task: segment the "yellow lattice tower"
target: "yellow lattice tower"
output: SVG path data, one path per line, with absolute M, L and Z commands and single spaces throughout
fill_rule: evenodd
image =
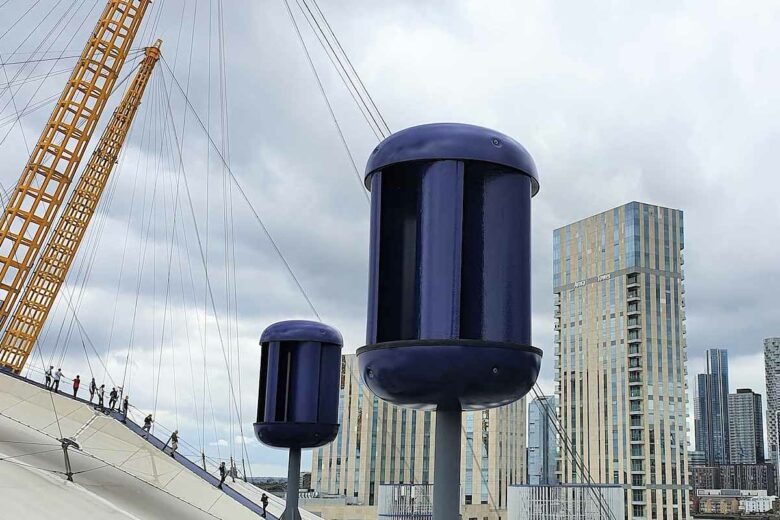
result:
M 151 0 L 109 0 L 79 60 L 37 143 L 4 212 L 0 221 L 0 328 L 5 323 L 65 196 L 66 192 L 104 108 Z M 0 346 L 0 364 L 19 372 L 27 355 L 14 348 L 6 351 Z
M 18 371 L 23 367 L 40 333 L 73 261 L 113 170 L 134 118 L 155 65 L 159 59 L 161 43 L 159 39 L 154 46 L 146 49 L 146 55 L 132 82 L 114 113 L 68 201 L 58 222 L 41 254 L 40 259 L 27 284 L 17 307 L 0 342 L 0 364 Z

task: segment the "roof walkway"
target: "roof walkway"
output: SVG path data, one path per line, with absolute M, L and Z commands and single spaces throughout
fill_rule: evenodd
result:
M 262 490 L 239 479 L 233 482 L 229 476 L 221 491 L 217 487 L 219 479 L 178 452 L 173 458 L 163 449 L 165 442 L 152 434 L 145 438 L 141 426 L 130 419 L 123 425 L 121 412 L 103 413 L 86 400 L 61 393 L 50 392 L 44 385 L 13 374 L 0 371 L 0 492 L 4 513 L 20 518 L 78 517 L 97 518 L 191 518 L 248 519 L 262 517 Z M 79 446 L 68 450 L 74 482 L 68 482 L 65 477 L 64 453 L 60 442 L 61 438 L 72 438 Z M 269 499 L 266 519 L 277 520 L 284 509 L 284 500 L 266 492 Z M 301 510 L 303 520 L 322 520 L 319 516 Z

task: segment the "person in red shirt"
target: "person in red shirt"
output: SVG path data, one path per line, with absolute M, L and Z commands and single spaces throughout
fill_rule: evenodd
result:
M 78 374 L 75 379 L 74 379 L 72 383 L 73 393 L 74 398 L 78 396 L 77 395 L 80 385 L 80 377 Z

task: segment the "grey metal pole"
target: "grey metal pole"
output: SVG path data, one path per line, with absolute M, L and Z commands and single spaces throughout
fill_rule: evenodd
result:
M 66 470 L 66 476 L 68 481 L 73 481 L 73 475 L 68 452 L 69 445 L 63 442 L 62 446 L 64 453 L 64 458 Z
M 288 473 L 286 503 L 286 507 L 284 512 L 281 517 L 281 520 L 301 520 L 298 503 L 301 457 L 301 448 L 291 448 L 289 451 Z
M 433 503 L 433 520 L 454 520 L 459 518 L 460 491 L 461 427 L 461 411 L 451 411 L 437 410 L 436 417 L 435 452 Z

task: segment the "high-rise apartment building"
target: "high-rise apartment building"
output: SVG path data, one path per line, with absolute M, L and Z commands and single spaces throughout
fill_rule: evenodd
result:
M 762 400 L 761 395 L 754 392 L 750 389 L 738 389 L 736 394 L 728 394 L 730 464 L 756 464 L 764 462 L 763 423 Z
M 686 391 L 686 360 L 683 259 L 683 211 L 633 202 L 555 230 L 553 238 L 554 276 L 556 392 L 560 402 L 560 418 L 568 441 L 582 457 L 595 483 L 620 484 L 625 489 L 627 519 L 688 519 Z M 560 480 L 565 483 L 584 480 L 561 446 Z
M 769 457 L 776 470 L 780 470 L 780 433 L 778 430 L 778 424 L 780 421 L 780 337 L 773 337 L 764 339 L 764 351 L 767 409 L 766 413 L 767 431 L 767 438 Z
M 527 458 L 528 476 L 528 484 L 535 485 L 551 485 L 557 483 L 556 469 L 557 459 L 557 433 L 555 427 L 555 421 L 557 416 L 558 399 L 554 396 L 541 396 L 531 401 L 529 406 L 528 421 L 528 454 Z
M 729 444 L 729 363 L 728 351 L 721 349 L 708 349 L 705 353 L 707 372 L 696 376 L 696 391 L 694 407 L 694 421 L 696 445 L 696 450 L 703 452 L 708 465 L 728 464 L 731 451 Z
M 706 465 L 710 463 L 709 455 L 712 453 L 711 446 L 711 434 L 709 430 L 710 421 L 710 417 L 708 413 L 708 403 L 710 387 L 710 376 L 705 373 L 703 374 L 697 374 L 694 383 L 694 397 L 693 401 L 694 409 L 694 423 L 695 447 L 697 452 L 701 453 L 704 459 L 702 465 Z
M 706 462 L 710 465 L 729 464 L 730 448 L 728 395 L 729 387 L 728 362 L 728 352 L 723 349 L 709 349 L 705 352 L 706 368 L 706 373 L 697 375 L 697 386 L 695 398 L 695 430 L 696 449 L 705 453 Z
M 328 519 L 376 519 L 379 484 L 430 484 L 433 480 L 435 437 L 435 412 L 406 409 L 380 400 L 361 384 L 355 355 L 344 355 L 342 362 L 339 414 L 340 430 L 335 441 L 312 452 L 312 487 L 322 495 L 334 496 L 334 506 L 328 506 L 325 499 L 316 501 L 306 508 Z M 509 405 L 485 411 L 464 412 L 461 457 L 461 498 L 463 518 L 496 519 L 505 517 L 508 485 L 526 483 L 526 403 L 523 399 Z

